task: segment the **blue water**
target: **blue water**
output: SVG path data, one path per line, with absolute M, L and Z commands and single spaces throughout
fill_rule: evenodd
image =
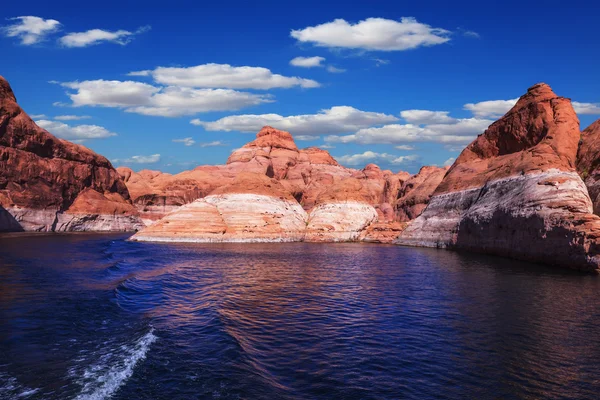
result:
M 124 235 L 55 235 L 0 238 L 0 399 L 399 399 L 597 398 L 600 387 L 600 279 L 596 277 L 497 258 L 427 249 L 365 244 L 236 244 L 182 245 L 127 242 Z

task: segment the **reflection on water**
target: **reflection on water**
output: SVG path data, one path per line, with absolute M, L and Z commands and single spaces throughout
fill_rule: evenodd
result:
M 240 244 L 174 245 L 125 242 L 122 235 L 60 235 L 0 239 L 0 399 L 196 399 L 213 398 L 228 399 L 557 398 L 594 398 L 600 387 L 600 333 L 597 277 L 496 258 L 434 250 L 365 244 Z

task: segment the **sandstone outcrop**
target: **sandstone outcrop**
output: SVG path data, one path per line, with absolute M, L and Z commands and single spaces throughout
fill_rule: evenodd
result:
M 129 188 L 133 201 L 145 222 L 149 224 L 161 218 L 170 212 L 197 199 L 205 197 L 214 190 L 230 183 L 242 172 L 261 174 L 278 180 L 284 187 L 302 206 L 307 212 L 313 209 L 317 203 L 317 198 L 329 191 L 331 186 L 339 184 L 350 178 L 360 180 L 364 199 L 376 209 L 381 220 L 394 221 L 394 206 L 403 183 L 410 175 L 405 172 L 394 174 L 390 171 L 383 171 L 377 166 L 371 163 L 361 170 L 343 167 L 325 150 L 314 147 L 299 150 L 290 133 L 265 126 L 257 135 L 255 140 L 232 152 L 226 165 L 208 166 L 200 166 L 192 170 L 173 175 L 155 171 L 143 170 L 137 173 L 126 167 L 117 168 Z
M 59 139 L 36 125 L 17 103 L 14 93 L 6 80 L 0 76 L 0 231 L 33 231 L 116 230 L 128 231 L 140 228 L 141 223 L 133 206 L 126 186 L 108 160 L 83 146 Z
M 338 183 L 330 186 L 327 190 L 321 193 L 317 199 L 316 204 L 309 213 L 305 240 L 315 242 L 325 242 L 354 241 L 358 239 L 362 231 L 379 218 L 376 209 L 369 203 L 372 192 L 367 185 L 368 181 L 355 178 L 348 178 Z
M 231 184 L 216 189 L 209 195 L 177 209 L 160 220 L 134 235 L 131 240 L 145 241 L 208 242 L 278 242 L 303 241 L 307 220 L 306 213 L 297 201 L 278 181 L 260 173 L 250 173 L 244 172 L 239 174 Z
M 577 161 L 577 168 L 579 173 L 587 187 L 589 194 L 593 204 L 594 213 L 600 216 L 600 121 L 599 119 L 582 132 Z
M 396 243 L 470 250 L 589 271 L 597 271 L 600 263 L 600 218 L 592 213 L 592 205 L 585 186 L 575 168 L 580 135 L 578 119 L 569 100 L 555 95 L 547 84 L 537 84 L 530 89 L 505 116 L 493 124 L 463 151 L 437 188 L 425 211 L 408 225 Z
M 397 221 L 406 222 L 416 218 L 421 214 L 426 207 L 436 189 L 441 182 L 448 169 L 432 166 L 423 166 L 417 174 L 405 180 L 398 192 L 398 199 L 395 203 L 395 212 Z

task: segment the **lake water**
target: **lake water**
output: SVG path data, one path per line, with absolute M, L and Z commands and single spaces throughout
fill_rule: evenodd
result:
M 398 399 L 597 398 L 600 387 L 600 278 L 498 258 L 434 250 L 370 244 L 231 244 L 185 245 L 126 242 L 126 235 L 53 235 L 0 238 L 0 399 Z

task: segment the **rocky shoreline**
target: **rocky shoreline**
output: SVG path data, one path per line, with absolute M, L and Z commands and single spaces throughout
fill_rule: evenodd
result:
M 290 133 L 265 126 L 253 141 L 234 151 L 225 165 L 203 166 L 174 175 L 146 170 L 137 172 L 123 167 L 115 169 L 107 159 L 82 146 L 59 139 L 37 126 L 19 106 L 8 82 L 0 77 L 0 232 L 138 231 L 130 240 L 160 242 L 330 242 L 361 241 L 467 250 L 592 272 L 600 270 L 600 194 L 600 120 L 582 132 L 570 100 L 556 95 L 547 84 L 533 85 L 514 107 L 463 150 L 451 167 L 424 166 L 416 175 L 383 170 L 371 163 L 361 170 L 342 167 L 327 151 L 318 148 L 298 149 Z

